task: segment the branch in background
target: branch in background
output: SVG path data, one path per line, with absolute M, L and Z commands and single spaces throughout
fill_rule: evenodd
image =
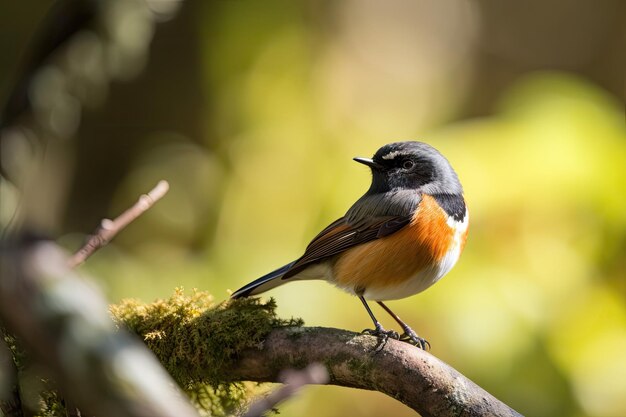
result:
M 91 235 L 83 247 L 76 252 L 68 261 L 68 265 L 73 268 L 81 264 L 98 249 L 105 245 L 118 233 L 129 224 L 155 204 L 160 199 L 166 194 L 169 189 L 168 181 L 162 180 L 149 192 L 141 196 L 135 205 L 128 209 L 114 220 L 107 219 L 103 219 L 100 226 L 96 231 L 94 235 Z
M 330 384 L 379 391 L 399 400 L 425 417 L 433 416 L 442 417 L 472 417 L 487 416 L 520 417 L 521 415 L 494 397 L 451 367 L 430 354 L 409 344 L 393 340 L 388 341 L 382 351 L 374 354 L 377 343 L 376 337 L 330 328 L 287 327 L 273 330 L 259 349 L 249 349 L 241 353 L 238 362 L 229 372 L 234 380 L 247 380 L 261 382 L 278 382 L 281 370 L 300 366 L 304 363 L 320 363 L 326 366 L 330 375 Z
M 138 74 L 145 62 L 156 23 L 174 15 L 181 1 L 141 0 L 134 1 L 60 0 L 42 26 L 30 60 L 19 75 L 5 107 L 0 112 L 0 139 L 4 149 L 29 151 L 13 152 L 2 160 L 1 175 L 10 179 L 20 193 L 15 215 L 0 243 L 0 322 L 19 339 L 29 358 L 46 367 L 64 394 L 89 415 L 142 416 L 197 416 L 196 412 L 176 389 L 173 382 L 143 345 L 123 331 L 119 332 L 109 317 L 107 303 L 98 291 L 69 267 L 67 258 L 54 243 L 33 240 L 28 233 L 49 234 L 57 227 L 66 199 L 71 163 L 68 141 L 77 132 L 84 107 L 102 104 L 112 81 L 127 80 Z M 154 202 L 167 190 L 167 183 L 158 185 L 147 201 L 140 201 L 136 211 L 122 215 L 112 234 L 109 222 L 104 222 L 104 230 L 96 234 L 104 239 L 77 254 L 71 265 L 77 265 Z
M 89 415 L 155 417 L 177 416 L 184 417 L 198 415 L 154 357 L 140 342 L 124 331 L 119 331 L 111 320 L 106 302 L 96 288 L 67 265 L 67 258 L 58 246 L 50 242 L 36 241 L 5 248 L 0 254 L 0 316 L 9 331 L 16 335 L 31 358 L 46 366 L 54 380 L 78 407 Z
M 313 363 L 302 370 L 289 370 L 282 372 L 278 379 L 285 385 L 259 400 L 253 403 L 243 417 L 260 417 L 277 406 L 280 403 L 292 397 L 303 387 L 310 384 L 326 384 L 329 380 L 329 376 L 325 366 L 318 363 Z

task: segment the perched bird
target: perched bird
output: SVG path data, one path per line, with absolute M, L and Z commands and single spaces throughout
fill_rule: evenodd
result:
M 408 342 L 425 350 L 430 344 L 419 336 L 382 302 L 403 298 L 422 292 L 447 274 L 456 263 L 464 247 L 468 232 L 468 214 L 461 185 L 455 172 L 445 157 L 430 145 L 420 142 L 408 141 L 388 144 L 379 149 L 372 158 L 353 158 L 358 162 L 368 166 L 372 173 L 372 183 L 367 192 L 353 204 L 346 214 L 321 231 L 310 243 L 300 258 L 252 282 L 233 293 L 232 299 L 256 295 L 291 281 L 321 279 L 359 297 L 374 323 L 375 329 L 363 331 L 386 340 L 390 337 Z M 366 300 L 374 300 L 393 317 L 403 330 L 402 336 L 394 331 L 386 331 L 375 317 Z

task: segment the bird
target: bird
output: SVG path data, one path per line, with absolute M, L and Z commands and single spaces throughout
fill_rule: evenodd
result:
M 446 158 L 432 146 L 419 141 L 401 141 L 387 144 L 378 149 L 372 158 L 356 157 L 353 160 L 370 168 L 372 176 L 370 188 L 346 211 L 345 215 L 333 222 L 313 238 L 301 257 L 253 281 L 232 293 L 231 298 L 235 299 L 257 295 L 289 282 L 301 280 L 325 280 L 360 299 L 374 325 L 374 329 L 366 329 L 362 332 L 379 337 L 385 344 L 389 337 L 409 343 L 425 350 L 431 349 L 430 343 L 420 336 L 386 305 L 385 301 L 401 299 L 422 292 L 434 284 L 450 271 L 457 262 L 464 248 L 468 234 L 469 217 L 462 186 L 456 173 Z M 402 334 L 392 330 L 385 330 L 370 308 L 367 300 L 376 302 L 394 319 L 403 330 Z

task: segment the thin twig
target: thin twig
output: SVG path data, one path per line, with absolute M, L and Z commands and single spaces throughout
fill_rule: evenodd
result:
M 301 370 L 288 370 L 282 372 L 279 378 L 285 385 L 253 403 L 243 417 L 260 417 L 267 412 L 276 407 L 277 404 L 294 396 L 303 386 L 311 384 L 326 384 L 329 380 L 328 372 L 325 366 L 319 363 L 313 363 Z
M 166 194 L 169 189 L 169 185 L 167 181 L 161 180 L 151 191 L 146 194 L 140 196 L 136 204 L 124 212 L 114 220 L 107 219 L 103 219 L 100 226 L 81 248 L 68 260 L 68 265 L 73 268 L 81 264 L 98 249 L 104 246 L 118 233 L 129 224 L 155 204 L 160 199 Z

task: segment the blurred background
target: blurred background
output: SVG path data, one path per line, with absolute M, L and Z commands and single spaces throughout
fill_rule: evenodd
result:
M 74 141 L 52 144 L 46 151 L 65 155 L 49 177 L 69 179 L 46 231 L 73 251 L 104 217 L 116 216 L 161 179 L 170 181 L 170 194 L 83 265 L 113 302 L 132 296 L 146 301 L 169 296 L 177 286 L 208 290 L 219 300 L 251 280 L 299 256 L 315 233 L 342 214 L 369 187 L 370 173 L 350 158 L 371 155 L 385 143 L 401 140 L 422 140 L 441 150 L 461 177 L 471 215 L 470 237 L 460 262 L 446 278 L 424 293 L 389 305 L 432 344 L 434 354 L 522 413 L 529 416 L 626 416 L 626 130 L 624 120 L 624 75 L 626 47 L 626 4 L 622 0 L 501 2 L 496 0 L 394 1 L 191 1 L 184 2 L 176 18 L 158 24 L 149 52 L 132 72 L 136 79 L 110 84 L 100 105 L 85 109 Z M 276 298 L 281 317 L 302 317 L 307 325 L 360 330 L 372 325 L 358 300 L 322 282 L 304 282 L 283 286 L 266 295 Z M 282 416 L 411 416 L 414 412 L 383 394 L 329 386 L 309 387 L 279 409 Z M 4 100 L 14 85 L 33 36 L 53 1 L 0 1 L 0 97 Z M 0 218 L 2 228 L 11 222 L 17 193 L 3 177 Z M 10 165 L 20 147 L 2 148 L 2 162 Z M 385 327 L 395 326 L 381 311 L 376 310 Z M 132 37 L 142 32 L 130 27 L 125 36 Z

